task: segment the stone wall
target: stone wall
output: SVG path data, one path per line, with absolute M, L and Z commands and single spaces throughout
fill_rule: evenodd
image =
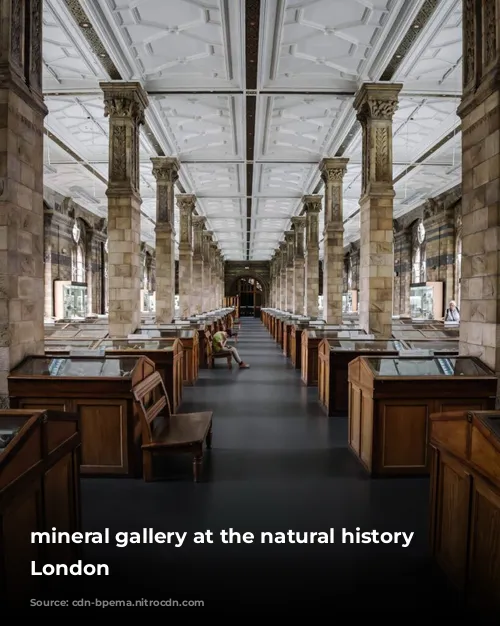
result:
M 225 297 L 234 295 L 235 282 L 238 278 L 247 277 L 251 277 L 257 280 L 261 283 L 263 290 L 263 301 L 262 306 L 266 306 L 269 298 L 270 283 L 271 279 L 270 274 L 270 261 L 226 261 L 224 266 Z
M 53 284 L 55 280 L 72 281 L 72 257 L 76 250 L 76 245 L 73 238 L 72 232 L 75 220 L 80 224 L 82 242 L 86 250 L 86 265 L 92 272 L 91 296 L 93 313 L 104 313 L 105 307 L 104 298 L 105 262 L 106 220 L 95 215 L 74 202 L 71 198 L 63 196 L 45 187 L 44 192 L 44 206 L 45 228 L 44 237 L 45 265 L 51 263 L 51 270 L 46 276 L 46 283 L 49 275 Z M 47 299 L 52 297 L 50 288 L 45 290 Z M 46 301 L 46 316 L 48 313 L 49 301 Z

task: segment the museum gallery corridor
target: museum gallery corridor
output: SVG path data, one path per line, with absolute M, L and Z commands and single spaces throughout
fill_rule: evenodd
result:
M 82 479 L 82 497 L 84 530 L 139 531 L 146 525 L 158 531 L 218 531 L 231 528 L 239 532 L 318 531 L 339 528 L 415 532 L 414 539 L 407 549 L 399 546 L 293 545 L 185 545 L 181 548 L 141 545 L 122 549 L 99 545 L 87 547 L 87 562 L 105 562 L 110 565 L 113 589 L 134 578 L 135 598 L 168 598 L 205 599 L 205 607 L 222 609 L 240 599 L 244 604 L 282 606 L 316 602 L 321 606 L 342 598 L 342 611 L 347 610 L 348 595 L 365 603 L 370 596 L 379 608 L 411 605 L 449 612 L 459 607 L 442 579 L 430 574 L 430 560 L 427 556 L 427 524 L 428 482 L 426 478 L 369 480 L 346 446 L 347 418 L 326 418 L 316 402 L 317 389 L 300 385 L 300 373 L 290 365 L 259 320 L 244 319 L 237 347 L 243 359 L 251 365 L 251 370 L 226 370 L 224 361 L 211 370 L 201 370 L 196 387 L 186 388 L 182 411 L 201 410 L 208 406 L 214 409 L 214 448 L 204 462 L 204 482 L 193 484 L 189 456 L 175 457 L 175 472 L 169 464 L 172 480 L 145 484 L 141 479 Z M 96 584 L 95 597 L 106 597 L 106 581 Z

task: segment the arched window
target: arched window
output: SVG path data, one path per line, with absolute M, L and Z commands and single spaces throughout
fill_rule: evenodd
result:
M 455 299 L 458 307 L 460 308 L 461 294 L 462 262 L 462 235 L 461 218 L 457 224 L 455 248 L 455 293 L 456 291 Z
M 82 236 L 84 231 L 78 219 L 73 223 L 72 234 L 74 244 L 72 250 L 71 258 L 72 268 L 72 281 L 82 283 L 86 282 L 86 272 L 85 263 L 86 259 L 85 250 L 85 242 Z
M 422 283 L 426 281 L 426 262 L 425 239 L 425 228 L 423 222 L 419 221 L 413 228 L 412 247 L 412 283 Z

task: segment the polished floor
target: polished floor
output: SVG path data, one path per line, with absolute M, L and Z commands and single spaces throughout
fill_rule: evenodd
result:
M 140 598 L 205 600 L 205 607 L 300 607 L 310 610 L 339 606 L 348 617 L 367 609 L 377 612 L 400 609 L 448 613 L 459 608 L 459 600 L 433 569 L 427 553 L 427 523 L 428 479 L 369 480 L 346 446 L 347 418 L 326 418 L 317 402 L 317 389 L 302 386 L 299 372 L 293 369 L 259 320 L 245 318 L 237 347 L 252 369 L 228 371 L 224 361 L 217 362 L 215 370 L 202 370 L 195 388 L 186 388 L 182 410 L 214 410 L 214 448 L 205 460 L 203 483 L 192 483 L 190 458 L 177 457 L 159 470 L 169 472 L 170 480 L 146 484 L 141 480 L 115 479 L 84 479 L 82 491 L 85 530 L 138 531 L 145 527 L 160 531 L 193 532 L 211 530 L 214 534 L 214 544 L 194 545 L 190 539 L 179 549 L 169 545 L 134 545 L 124 548 L 97 545 L 86 548 L 86 561 L 110 564 L 111 578 L 92 583 L 97 597 L 120 593 L 132 599 Z M 322 531 L 352 529 L 414 532 L 413 542 L 406 549 L 399 545 L 347 545 L 339 543 L 320 545 L 260 545 L 260 531 Z M 219 531 L 229 529 L 254 533 L 258 541 L 250 544 L 221 544 Z

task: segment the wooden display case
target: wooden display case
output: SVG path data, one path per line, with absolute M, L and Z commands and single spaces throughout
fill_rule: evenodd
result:
M 301 379 L 304 384 L 308 386 L 314 386 L 318 385 L 319 354 L 318 353 L 319 343 L 325 338 L 335 339 L 340 338 L 346 339 L 351 338 L 361 338 L 365 331 L 360 330 L 331 330 L 317 329 L 313 330 L 310 327 L 302 332 L 301 341 Z M 369 337 L 366 334 L 365 339 Z
M 301 323 L 292 325 L 290 333 L 290 358 L 293 365 L 295 369 L 301 369 L 301 347 L 302 333 L 309 328 L 307 323 Z
M 460 410 L 482 410 L 494 407 L 497 382 L 495 374 L 477 359 L 469 357 L 412 357 L 393 358 L 359 357 L 349 363 L 349 415 L 348 438 L 349 447 L 370 474 L 383 476 L 398 475 L 416 475 L 429 473 L 429 417 L 430 413 Z
M 497 621 L 500 610 L 500 412 L 462 412 L 434 414 L 430 416 L 431 471 L 430 540 L 433 556 L 452 582 L 465 593 L 467 601 L 481 612 L 491 614 Z
M 180 339 L 175 337 L 155 339 L 149 339 L 138 337 L 138 339 L 113 339 L 103 340 L 99 346 L 99 350 L 104 350 L 106 355 L 121 356 L 144 356 L 153 363 L 155 368 L 161 375 L 165 385 L 173 414 L 177 411 L 182 401 L 183 381 L 183 348 Z
M 130 356 L 121 358 L 107 357 L 74 357 L 52 358 L 40 356 L 30 356 L 10 373 L 8 382 L 11 405 L 15 408 L 30 410 L 54 410 L 77 414 L 80 420 L 81 444 L 81 473 L 88 475 L 115 475 L 134 476 L 140 473 L 141 466 L 140 457 L 138 423 L 131 388 L 155 370 L 154 364 L 144 357 Z
M 199 333 L 197 329 L 176 326 L 167 328 L 161 327 L 156 330 L 150 330 L 146 331 L 149 337 L 154 338 L 179 338 L 183 348 L 183 384 L 187 386 L 193 386 L 196 382 L 198 378 L 199 366 Z
M 41 566 L 44 562 L 71 564 L 80 558 L 80 546 L 76 544 L 55 544 L 45 545 L 30 542 L 31 532 L 43 532 L 55 527 L 59 530 L 73 533 L 79 531 L 81 522 L 80 505 L 80 482 L 79 455 L 80 437 L 77 416 L 58 412 L 29 410 L 0 410 L 0 598 L 9 599 L 14 607 L 28 606 L 29 599 L 44 590 L 42 583 L 51 578 L 30 576 L 32 560 Z
M 318 384 L 319 402 L 329 417 L 340 413 L 347 414 L 348 408 L 348 366 L 351 361 L 360 356 L 376 353 L 380 356 L 398 356 L 406 347 L 403 342 L 392 340 L 335 339 L 325 338 L 320 341 L 318 348 Z

